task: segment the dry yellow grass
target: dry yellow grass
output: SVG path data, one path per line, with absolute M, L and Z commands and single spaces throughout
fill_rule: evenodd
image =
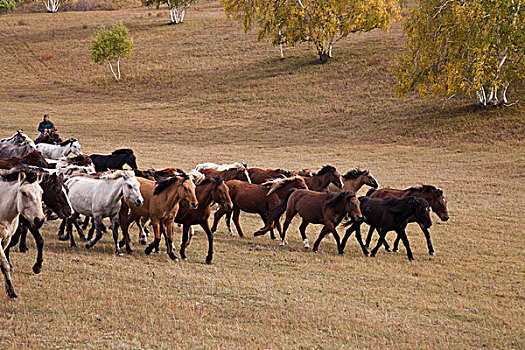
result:
M 326 238 L 318 254 L 303 250 L 295 221 L 289 231 L 289 246 L 281 247 L 267 237 L 230 238 L 222 222 L 215 237 L 214 266 L 204 265 L 207 241 L 199 231 L 188 251 L 188 261 L 173 264 L 164 253 L 146 257 L 136 242 L 134 256 L 114 257 L 109 234 L 90 251 L 74 250 L 56 239 L 56 223 L 46 224 L 43 231 L 46 239 L 43 272 L 33 276 L 34 245 L 30 241 L 30 254 L 13 253 L 15 287 L 21 299 L 14 304 L 5 298 L 0 304 L 0 348 L 7 348 L 397 348 L 524 348 L 525 325 L 524 202 L 525 179 L 524 108 L 519 105 L 504 110 L 478 111 L 460 101 L 441 107 L 413 96 L 399 102 L 390 91 L 394 79 L 389 72 L 395 53 L 401 50 L 402 37 L 399 24 L 388 33 L 376 32 L 354 36 L 336 46 L 332 63 L 321 66 L 308 46 L 286 49 L 286 60 L 280 60 L 276 49 L 243 35 L 238 25 L 227 21 L 217 2 L 204 3 L 189 11 L 185 24 L 167 27 L 167 11 L 141 8 L 104 12 L 0 15 L 0 135 L 5 138 L 21 127 L 32 132 L 43 114 L 49 113 L 63 135 L 79 137 L 86 154 L 108 152 L 119 147 L 131 147 L 136 151 L 140 168 L 176 165 L 188 169 L 203 161 L 226 162 L 244 160 L 251 166 L 315 169 L 328 162 L 343 172 L 357 166 L 370 169 L 382 186 L 408 187 L 423 181 L 443 188 L 449 200 L 450 222 L 440 223 L 435 215 L 431 232 L 437 257 L 429 258 L 423 236 L 413 224 L 407 230 L 417 262 L 409 263 L 404 252 L 390 255 L 382 250 L 375 259 L 365 258 L 352 238 L 343 257 L 337 256 L 333 238 Z M 89 60 L 89 41 L 94 30 L 101 24 L 109 25 L 121 19 L 129 28 L 136 45 L 131 59 L 123 64 L 123 82 L 113 82 L 108 67 L 97 66 Z M 261 225 L 259 218 L 243 213 L 241 221 L 248 233 Z M 511 99 L 523 99 L 524 87 L 514 90 Z M 312 225 L 307 232 L 312 241 L 320 228 Z

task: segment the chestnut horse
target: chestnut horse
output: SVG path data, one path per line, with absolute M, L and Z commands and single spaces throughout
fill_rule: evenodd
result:
M 337 193 L 331 192 L 320 192 L 302 189 L 299 190 L 291 189 L 281 203 L 269 213 L 268 222 L 278 220 L 286 210 L 286 217 L 281 235 L 281 246 L 286 243 L 285 236 L 288 228 L 294 216 L 299 213 L 304 222 L 324 225 L 314 246 L 314 251 L 317 251 L 319 243 L 325 235 L 331 232 L 336 240 L 338 251 L 341 255 L 343 252 L 340 242 L 340 237 L 336 230 L 336 228 L 345 216 L 350 216 L 353 221 L 360 222 L 362 219 L 359 203 L 354 192 L 345 191 Z M 304 229 L 300 229 L 300 231 L 303 241 L 307 240 Z
M 306 177 L 305 180 L 309 190 L 323 192 L 328 190 L 329 184 L 333 184 L 339 189 L 343 188 L 343 183 L 340 175 L 337 171 L 335 167 L 328 165 L 322 168 L 319 172 L 311 177 Z
M 138 206 L 126 199 L 121 202 L 120 217 L 121 225 L 127 252 L 132 252 L 129 234 L 129 224 L 141 216 L 150 219 L 153 227 L 155 240 L 146 248 L 145 252 L 148 256 L 159 243 L 161 238 L 161 225 L 166 228 L 166 236 L 167 254 L 173 260 L 178 260 L 173 251 L 173 230 L 174 220 L 179 209 L 180 203 L 183 200 L 187 201 L 194 210 L 198 207 L 198 201 L 195 192 L 195 186 L 191 179 L 185 173 L 184 175 L 172 177 L 159 183 L 149 180 L 141 178 L 137 178 L 140 184 L 140 191 L 144 200 L 144 205 Z
M 303 177 L 297 176 L 284 179 L 277 179 L 264 185 L 252 184 L 237 180 L 231 180 L 226 182 L 230 190 L 230 194 L 233 204 L 233 220 L 240 237 L 244 237 L 244 234 L 239 222 L 240 210 L 250 213 L 259 214 L 264 223 L 264 228 L 257 231 L 257 235 L 262 235 L 271 229 L 271 238 L 274 239 L 273 226 L 275 223 L 280 234 L 281 230 L 279 221 L 267 221 L 267 215 L 268 211 L 279 205 L 282 199 L 290 188 L 297 188 L 308 189 Z M 220 208 L 215 214 L 212 228 L 212 232 L 216 232 L 218 221 L 226 212 L 225 208 Z M 230 225 L 229 217 L 226 218 L 227 225 L 231 235 L 234 235 Z
M 355 193 L 359 191 L 363 185 L 367 185 L 373 188 L 377 188 L 379 185 L 377 181 L 368 170 L 362 170 L 357 168 L 352 170 L 341 176 L 343 184 L 342 190 L 351 191 Z M 331 184 L 328 186 L 329 191 L 335 192 L 342 191 L 335 186 L 336 185 Z
M 403 190 L 389 188 L 385 188 L 378 190 L 369 190 L 366 195 L 375 198 L 382 198 L 389 197 L 404 198 L 409 196 L 413 196 L 417 198 L 423 198 L 429 203 L 432 210 L 443 221 L 447 221 L 449 218 L 447 207 L 447 200 L 443 193 L 443 191 L 431 185 L 423 185 L 419 187 L 413 187 Z M 411 217 L 408 222 L 417 222 L 419 225 L 425 236 L 429 253 L 431 256 L 435 255 L 431 240 L 430 233 L 423 223 L 419 222 L 416 217 Z M 371 226 L 366 241 L 366 245 L 368 248 L 374 231 L 375 227 Z M 398 247 L 401 237 L 398 235 L 394 243 L 394 252 L 398 252 Z M 384 246 L 387 251 L 391 250 L 385 239 Z
M 40 151 L 34 150 L 34 151 L 27 153 L 20 157 L 12 157 L 8 159 L 0 159 L 0 169 L 10 169 L 18 166 L 29 165 L 44 168 L 48 168 L 51 166 L 42 155 Z
M 371 253 L 372 258 L 376 255 L 378 249 L 384 242 L 387 232 L 394 230 L 403 241 L 407 252 L 408 260 L 414 260 L 405 231 L 406 226 L 412 218 L 423 226 L 428 229 L 432 224 L 430 217 L 429 203 L 425 199 L 409 196 L 402 198 L 396 198 L 392 197 L 382 198 L 360 197 L 361 209 L 364 214 L 365 222 L 371 226 L 377 228 L 380 236 L 378 243 Z M 356 230 L 356 236 L 360 235 L 360 227 L 361 223 L 353 222 L 351 227 L 347 230 L 345 235 L 341 244 L 343 251 L 349 236 Z M 344 224 L 349 225 L 350 223 Z
M 261 184 L 271 179 L 283 178 L 290 177 L 291 173 L 288 171 L 280 169 L 270 169 L 252 168 L 248 168 L 248 173 L 253 184 Z
M 221 171 L 209 168 L 199 170 L 199 172 L 203 173 L 206 178 L 211 177 L 220 177 L 224 179 L 224 181 L 234 180 L 238 180 L 245 181 L 251 184 L 251 179 L 248 172 L 246 168 L 240 166 L 237 167 Z

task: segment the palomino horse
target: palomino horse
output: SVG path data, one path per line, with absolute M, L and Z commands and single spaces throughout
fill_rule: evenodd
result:
M 443 193 L 443 191 L 431 185 L 423 185 L 419 187 L 413 187 L 403 190 L 385 188 L 378 190 L 369 190 L 366 195 L 375 198 L 381 198 L 390 197 L 403 198 L 409 196 L 426 199 L 432 209 L 442 221 L 447 221 L 449 218 L 447 207 L 447 200 Z M 420 222 L 414 217 L 411 217 L 408 222 L 417 222 L 419 225 L 425 236 L 429 253 L 432 257 L 435 255 L 431 240 L 430 234 L 424 223 Z M 371 226 L 366 241 L 366 246 L 369 247 L 370 241 L 375 228 L 376 227 Z M 402 238 L 398 235 L 394 243 L 394 252 L 398 251 L 399 240 Z M 385 239 L 384 245 L 386 250 L 391 251 Z
M 101 227 L 102 219 L 108 216 L 111 220 L 111 228 L 113 232 L 113 237 L 115 245 L 115 254 L 118 256 L 123 256 L 118 244 L 118 228 L 120 223 L 119 216 L 121 205 L 121 199 L 125 198 L 137 206 L 141 206 L 144 201 L 140 191 L 140 185 L 135 176 L 133 171 L 116 170 L 92 176 L 88 175 L 84 175 L 72 176 L 66 181 L 66 185 L 69 190 L 69 196 L 74 212 L 73 217 L 67 220 L 71 223 L 80 215 L 93 216 L 96 229 L 96 236 L 86 243 L 86 248 L 91 248 L 102 236 Z M 67 234 L 70 238 L 72 247 L 74 246 L 73 233 L 72 235 L 71 224 L 68 224 L 68 230 Z
M 255 184 L 261 184 L 271 179 L 283 178 L 290 177 L 292 174 L 288 171 L 280 169 L 270 169 L 252 168 L 248 168 L 248 173 L 252 183 Z
M 217 170 L 209 168 L 202 169 L 199 171 L 207 177 L 220 177 L 224 179 L 224 181 L 232 180 L 236 179 L 237 180 L 245 181 L 249 183 L 252 183 L 248 172 L 246 168 L 242 166 L 239 166 L 234 168 L 223 170 Z
M 341 255 L 343 252 L 340 242 L 340 237 L 336 230 L 337 225 L 348 215 L 354 222 L 360 222 L 362 219 L 359 202 L 353 192 L 346 191 L 337 193 L 331 192 L 321 192 L 306 190 L 299 190 L 291 189 L 281 203 L 269 213 L 268 221 L 278 220 L 286 210 L 286 217 L 281 236 L 281 245 L 285 245 L 285 238 L 286 232 L 294 216 L 299 213 L 304 222 L 324 225 L 314 246 L 314 251 L 317 251 L 319 243 L 325 235 L 331 232 L 336 240 L 338 250 Z M 307 239 L 304 229 L 299 229 L 304 243 Z
M 94 164 L 95 168 L 97 172 L 106 171 L 112 169 L 118 169 L 122 170 L 124 165 L 128 165 L 132 169 L 138 169 L 136 162 L 136 158 L 132 149 L 119 149 L 114 151 L 109 155 L 92 154 L 90 157 Z
M 197 209 L 192 209 L 189 203 L 185 201 L 181 202 L 179 210 L 175 219 L 176 223 L 183 224 L 183 230 L 182 241 L 180 249 L 180 254 L 182 259 L 187 259 L 185 249 L 189 244 L 191 238 L 190 233 L 190 229 L 192 225 L 200 225 L 207 235 L 208 239 L 208 251 L 206 259 L 206 264 L 211 264 L 213 257 L 213 234 L 210 229 L 208 221 L 211 211 L 211 204 L 216 203 L 230 211 L 233 206 L 228 187 L 221 178 L 208 178 L 199 183 L 196 187 L 196 194 L 199 205 Z
M 41 179 L 41 175 L 36 176 L 33 182 L 27 178 L 24 172 L 17 169 L 7 171 L 3 171 L 0 175 L 0 202 L 0 264 L 2 272 L 4 276 L 6 292 L 9 298 L 14 299 L 18 299 L 11 282 L 10 271 L 10 264 L 5 254 L 4 249 L 9 245 L 11 238 L 14 234 L 19 223 L 19 216 L 21 215 L 26 218 L 30 226 L 36 228 L 40 228 L 45 220 L 42 208 L 42 190 L 38 183 Z
M 72 153 L 76 155 L 82 155 L 81 146 L 79 142 L 76 138 L 71 138 L 59 144 L 55 144 L 39 143 L 35 148 L 40 151 L 45 158 L 54 159 L 58 159 L 67 156 Z
M 153 227 L 155 240 L 146 248 L 145 252 L 148 256 L 159 243 L 161 238 L 161 224 L 166 230 L 167 255 L 173 260 L 178 260 L 173 251 L 173 230 L 174 220 L 179 209 L 181 200 L 187 201 L 193 209 L 197 209 L 198 203 L 195 192 L 195 185 L 189 177 L 185 175 L 172 177 L 159 183 L 149 180 L 141 178 L 136 179 L 140 182 L 140 190 L 144 199 L 144 205 L 139 206 L 126 199 L 123 200 L 120 212 L 120 219 L 127 253 L 132 252 L 129 234 L 129 225 L 139 217 L 150 218 Z
M 0 159 L 6 159 L 14 157 L 21 157 L 27 153 L 33 152 L 36 148 L 34 143 L 30 138 L 18 144 L 12 144 L 8 142 L 0 143 Z
M 44 174 L 40 183 L 43 193 L 42 198 L 47 210 L 51 210 L 57 214 L 60 218 L 64 219 L 70 216 L 73 210 L 66 192 L 63 181 L 63 175 L 50 174 Z M 27 252 L 28 250 L 26 243 L 27 230 L 29 229 L 35 240 L 37 251 L 37 257 L 36 262 L 33 266 L 33 272 L 36 274 L 40 273 L 43 261 L 43 250 L 44 240 L 38 228 L 32 227 L 27 219 L 21 216 L 19 225 L 15 234 L 12 238 L 10 243 L 5 250 L 6 257 L 9 261 L 9 249 L 15 246 L 20 239 L 20 252 Z
M 416 221 L 421 223 L 425 228 L 429 228 L 432 224 L 429 213 L 430 211 L 428 202 L 422 198 L 417 198 L 410 196 L 399 199 L 392 197 L 382 198 L 360 197 L 361 209 L 364 214 L 365 222 L 371 226 L 377 228 L 380 237 L 376 246 L 371 253 L 372 258 L 376 255 L 377 251 L 384 241 L 387 232 L 394 230 L 402 239 L 407 251 L 408 260 L 414 260 L 405 231 L 410 218 L 414 217 Z M 351 227 L 347 230 L 342 242 L 343 251 L 347 240 L 354 230 L 360 237 L 360 227 L 361 223 L 354 222 Z
M 261 235 L 272 229 L 271 235 L 274 239 L 273 229 L 274 221 L 267 221 L 267 215 L 268 211 L 279 205 L 282 199 L 290 188 L 307 188 L 305 181 L 300 176 L 284 179 L 279 179 L 267 185 L 250 184 L 239 180 L 231 180 L 226 182 L 230 190 L 230 194 L 233 204 L 233 220 L 239 235 L 243 238 L 244 234 L 239 222 L 239 216 L 241 210 L 245 212 L 259 214 L 264 223 L 264 227 L 256 232 L 256 235 Z M 219 220 L 226 212 L 225 208 L 221 208 L 214 214 L 214 222 L 212 228 L 212 232 L 216 231 Z M 234 235 L 230 225 L 230 221 L 228 217 L 226 221 L 231 235 Z M 280 223 L 276 219 L 277 230 L 281 233 Z
M 328 190 L 329 184 L 333 184 L 338 188 L 343 188 L 343 183 L 340 175 L 337 171 L 335 167 L 328 165 L 322 168 L 319 172 L 311 177 L 306 177 L 305 180 L 307 185 L 310 190 L 315 191 L 323 192 Z
M 341 176 L 343 182 L 343 186 L 342 190 L 351 191 L 355 193 L 359 191 L 363 185 L 367 185 L 373 188 L 377 188 L 379 185 L 377 181 L 368 170 L 361 170 L 357 168 L 352 170 Z M 329 191 L 337 192 L 341 190 L 331 183 L 329 186 Z
M 5 169 L 10 169 L 19 166 L 29 165 L 44 168 L 48 168 L 50 165 L 42 155 L 41 152 L 35 150 L 24 155 L 20 157 L 14 157 L 7 159 L 0 159 L 0 168 Z

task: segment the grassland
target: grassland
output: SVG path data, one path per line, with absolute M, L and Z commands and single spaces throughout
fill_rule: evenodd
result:
M 355 241 L 351 240 L 343 257 L 337 255 L 333 239 L 325 239 L 318 254 L 303 250 L 295 221 L 288 234 L 289 246 L 281 247 L 267 237 L 230 238 L 223 223 L 215 236 L 215 259 L 212 267 L 204 264 L 207 241 L 200 231 L 192 242 L 187 261 L 172 263 L 165 254 L 145 256 L 137 243 L 134 256 L 113 257 L 109 234 L 91 250 L 74 250 L 56 239 L 56 223 L 46 224 L 43 231 L 46 241 L 43 273 L 33 276 L 34 244 L 29 254 L 14 253 L 14 283 L 21 300 L 0 302 L 0 348 L 191 348 L 482 348 L 525 349 L 525 257 L 523 208 L 525 203 L 525 112 L 523 104 L 484 112 L 468 106 L 468 100 L 453 101 L 443 107 L 411 96 L 401 102 L 393 96 L 390 70 L 403 42 L 399 23 L 389 32 L 376 32 L 350 37 L 335 48 L 332 62 L 319 66 L 312 50 L 305 45 L 287 49 L 281 61 L 275 48 L 244 35 L 237 24 L 227 21 L 217 2 L 206 2 L 190 10 L 183 25 L 167 26 L 167 11 L 136 8 L 102 12 L 12 14 L 0 16 L 0 135 L 4 138 L 20 128 L 32 132 L 43 114 L 49 113 L 63 135 L 78 137 L 86 154 L 108 152 L 119 147 L 133 147 L 141 168 L 177 165 L 188 169 L 203 161 L 226 162 L 244 160 L 251 166 L 295 168 L 332 164 L 342 172 L 357 167 L 370 169 L 382 186 L 407 187 L 424 181 L 442 188 L 449 199 L 450 222 L 440 223 L 435 215 L 431 231 L 437 256 L 428 257 L 423 235 L 413 225 L 407 230 L 417 262 L 409 264 L 403 249 L 397 254 L 381 251 L 375 259 L 363 257 Z M 129 27 L 136 46 L 131 59 L 123 63 L 123 82 L 113 82 L 108 67 L 95 65 L 89 58 L 89 39 L 100 24 L 110 25 L 120 20 Z M 244 214 L 240 220 L 248 233 L 261 226 L 259 218 Z M 525 88 L 517 87 L 509 98 L 524 100 Z M 313 226 L 307 232 L 312 240 L 321 228 Z

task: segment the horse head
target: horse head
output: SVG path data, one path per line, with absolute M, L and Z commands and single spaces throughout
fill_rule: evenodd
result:
M 344 185 L 341 178 L 340 174 L 337 171 L 335 167 L 328 165 L 326 165 L 318 172 L 316 176 L 320 177 L 321 176 L 325 176 L 328 180 L 328 182 L 333 184 L 340 189 L 342 189 Z
M 416 206 L 415 211 L 415 215 L 418 223 L 420 223 L 427 229 L 431 227 L 432 223 L 430 216 L 430 206 L 426 199 L 413 197 L 408 197 L 412 203 Z
M 226 185 L 221 177 L 213 177 L 209 179 L 214 185 L 214 189 L 212 192 L 212 200 L 217 203 L 225 207 L 229 211 L 233 209 L 233 204 L 229 193 L 229 189 L 227 185 Z
M 137 206 L 141 206 L 144 202 L 143 196 L 140 191 L 140 184 L 136 178 L 133 171 L 120 171 L 121 175 L 124 180 L 123 189 L 123 195 Z
M 39 184 L 41 182 L 43 175 L 32 171 L 22 170 L 18 172 L 18 177 L 19 187 L 18 194 L 16 199 L 18 212 L 26 219 L 29 221 L 31 227 L 34 228 L 39 229 L 44 222 L 45 218 L 42 208 L 42 197 L 43 191 Z
M 73 209 L 70 202 L 68 197 L 66 188 L 64 184 L 64 178 L 63 174 L 57 175 L 56 173 L 49 175 L 45 175 L 41 185 L 43 189 L 43 200 L 46 205 L 56 213 L 59 217 L 63 219 L 71 216 Z
M 363 217 L 360 208 L 360 202 L 356 196 L 354 192 L 347 191 L 347 195 L 346 193 L 345 198 L 346 211 L 347 213 L 352 219 L 355 223 L 360 223 L 363 221 Z

